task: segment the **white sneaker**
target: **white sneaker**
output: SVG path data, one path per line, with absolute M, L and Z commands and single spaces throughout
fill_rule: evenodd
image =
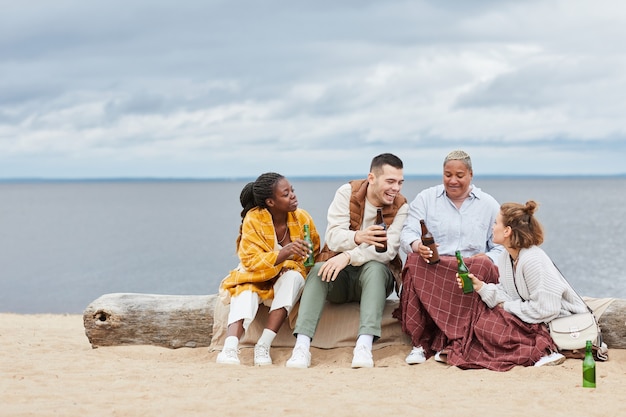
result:
M 291 358 L 286 362 L 286 367 L 291 368 L 299 368 L 304 369 L 309 367 L 311 363 L 311 355 L 308 349 L 303 346 L 296 345 L 293 350 Z
M 443 351 L 437 351 L 434 357 L 435 361 L 442 363 L 447 363 L 447 354 L 443 353 L 441 352 Z
M 411 365 L 424 363 L 426 360 L 424 349 L 420 346 L 418 347 L 413 347 L 411 351 L 408 355 L 405 360 L 406 362 L 407 363 Z
M 222 351 L 218 354 L 216 362 L 219 364 L 240 365 L 240 361 L 238 357 L 238 349 L 224 347 Z
M 270 347 L 266 345 L 257 343 L 254 348 L 254 366 L 261 366 L 272 365 L 272 360 L 269 353 Z
M 533 365 L 536 367 L 545 366 L 543 365 L 552 366 L 562 364 L 566 359 L 566 357 L 560 353 L 556 352 L 552 352 L 551 354 L 544 356 L 538 361 Z
M 353 368 L 370 368 L 374 367 L 372 352 L 366 346 L 362 345 L 357 345 L 353 352 L 353 358 L 351 366 Z

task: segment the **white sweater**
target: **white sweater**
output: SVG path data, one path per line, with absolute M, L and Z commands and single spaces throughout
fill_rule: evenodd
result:
M 499 279 L 499 284 L 485 284 L 478 292 L 484 302 L 491 308 L 502 302 L 505 310 L 515 315 L 525 322 L 530 323 L 550 322 L 554 318 L 587 311 L 585 304 L 562 276 L 547 254 L 536 245 L 520 251 L 515 272 L 508 252 L 504 251 L 498 259 Z

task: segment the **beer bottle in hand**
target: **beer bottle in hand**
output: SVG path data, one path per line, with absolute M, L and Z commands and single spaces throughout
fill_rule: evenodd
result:
M 461 253 L 458 249 L 455 253 L 458 265 L 457 271 L 460 278 L 462 282 L 462 289 L 465 294 L 473 292 L 473 284 L 471 280 L 468 275 L 469 271 L 462 258 Z
M 382 210 L 383 209 L 379 208 L 377 210 L 376 224 L 383 227 L 386 237 L 386 233 L 387 227 L 383 219 Z M 377 246 L 375 248 L 376 252 L 382 253 L 387 251 L 387 241 L 383 241 L 385 242 L 381 242 L 384 246 L 381 247 Z
M 309 247 L 309 252 L 310 250 L 308 257 L 305 259 L 304 264 L 305 267 L 309 267 L 314 265 L 315 264 L 314 255 L 313 251 L 314 249 L 312 241 L 310 234 L 310 227 L 307 223 L 304 226 L 304 239 L 307 243 Z
M 588 340 L 586 342 L 586 350 L 585 355 L 582 366 L 583 368 L 583 387 L 594 388 L 596 387 L 595 366 L 595 361 L 593 356 L 592 341 Z
M 422 244 L 430 248 L 432 252 L 432 256 L 429 258 L 428 263 L 431 264 L 435 264 L 439 262 L 439 257 L 437 247 L 433 236 L 426 227 L 425 220 L 421 219 L 420 221 L 421 229 L 421 238 Z

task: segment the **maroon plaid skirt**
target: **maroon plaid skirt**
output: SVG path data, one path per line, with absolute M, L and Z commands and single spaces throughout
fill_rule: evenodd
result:
M 457 263 L 455 257 L 443 256 L 437 265 L 428 265 L 416 252 L 408 255 L 403 271 L 403 283 L 399 308 L 393 315 L 401 320 L 403 329 L 411 338 L 414 346 L 423 346 L 428 358 L 438 351 L 447 352 L 447 363 L 464 369 L 483 368 L 499 371 L 506 371 L 518 365 L 531 366 L 549 351 L 556 348 L 544 324 L 528 324 L 500 307 L 488 308 L 477 293 L 464 294 L 458 286 L 456 279 Z M 466 264 L 471 272 L 485 282 L 494 283 L 498 281 L 498 268 L 486 257 L 466 258 Z

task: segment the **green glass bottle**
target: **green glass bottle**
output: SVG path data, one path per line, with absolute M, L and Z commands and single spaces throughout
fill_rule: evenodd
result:
M 313 249 L 314 249 L 312 241 L 310 235 L 310 228 L 308 224 L 304 224 L 304 239 L 307 243 L 310 251 L 308 257 L 305 259 L 304 264 L 305 267 L 309 267 L 314 265 L 315 263 Z
M 458 274 L 461 279 L 463 292 L 467 294 L 473 292 L 473 284 L 471 280 L 468 275 L 469 271 L 462 258 L 461 253 L 458 249 L 455 254 L 457 261 L 458 266 L 457 270 Z
M 583 368 L 583 387 L 594 388 L 596 387 L 596 370 L 595 361 L 593 356 L 592 341 L 588 340 L 586 342 L 586 351 L 582 366 Z

